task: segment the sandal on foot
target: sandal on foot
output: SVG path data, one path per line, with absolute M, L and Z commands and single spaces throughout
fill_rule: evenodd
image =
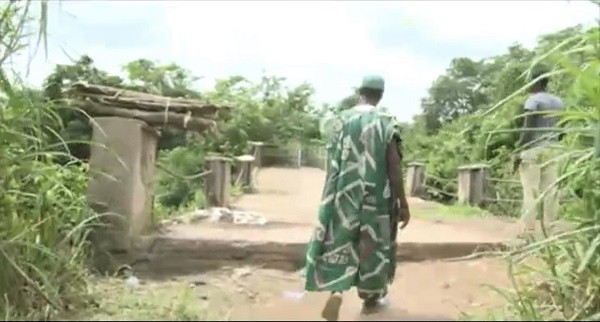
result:
M 364 301 L 363 304 L 362 312 L 361 313 L 365 315 L 372 314 L 376 313 L 385 308 L 389 305 L 389 300 L 385 297 L 381 297 L 383 298 L 376 297 L 378 298 L 369 299 Z

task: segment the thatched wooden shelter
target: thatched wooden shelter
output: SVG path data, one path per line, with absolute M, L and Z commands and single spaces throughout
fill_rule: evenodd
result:
M 220 106 L 198 100 L 183 98 L 174 98 L 115 88 L 107 86 L 89 84 L 79 82 L 72 85 L 67 92 L 70 97 L 67 101 L 69 105 L 82 109 L 94 117 L 101 116 L 110 116 L 135 119 L 141 120 L 152 126 L 167 126 L 199 132 L 212 129 L 216 125 L 215 119 L 228 115 L 231 109 L 224 106 Z

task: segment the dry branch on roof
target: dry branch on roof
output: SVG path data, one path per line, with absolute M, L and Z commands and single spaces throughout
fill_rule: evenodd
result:
M 74 103 L 72 104 L 82 109 L 93 116 L 110 116 L 137 119 L 145 122 L 152 126 L 160 127 L 163 126 L 167 126 L 176 127 L 182 129 L 196 131 L 200 132 L 213 129 L 216 125 L 215 120 L 201 118 L 192 116 L 189 114 L 185 114 L 169 112 L 153 112 L 131 109 L 124 109 L 116 107 L 104 106 L 91 102 L 85 102 L 84 104 L 78 103 Z
M 71 98 L 63 100 L 67 104 L 82 109 L 92 116 L 108 116 L 130 118 L 141 120 L 152 126 L 162 127 L 167 126 L 199 132 L 212 129 L 216 126 L 215 119 L 228 116 L 230 109 L 229 107 L 215 105 L 198 100 L 182 98 L 172 98 L 100 85 L 96 85 L 79 82 L 74 84 L 69 88 L 68 93 Z
M 140 110 L 152 112 L 170 112 L 187 114 L 190 113 L 194 116 L 213 119 L 219 116 L 228 114 L 230 108 L 209 103 L 198 100 L 183 98 L 174 98 L 115 88 L 107 86 L 90 84 L 79 82 L 72 85 L 68 92 L 72 96 L 81 100 L 96 103 L 97 106 L 105 106 L 133 110 Z

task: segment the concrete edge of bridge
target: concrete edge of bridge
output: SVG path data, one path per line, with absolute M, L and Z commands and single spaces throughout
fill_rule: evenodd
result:
M 170 275 L 182 274 L 192 274 L 225 267 L 248 266 L 254 266 L 289 271 L 295 271 L 303 268 L 305 263 L 305 254 L 307 243 L 289 242 L 252 242 L 241 240 L 189 239 L 166 237 L 155 237 L 138 244 L 132 258 L 128 258 L 134 267 L 138 267 L 144 271 Z M 510 248 L 509 243 L 494 242 L 403 242 L 398 244 L 397 253 L 397 259 L 401 262 L 414 262 L 434 260 L 456 260 L 496 255 Z

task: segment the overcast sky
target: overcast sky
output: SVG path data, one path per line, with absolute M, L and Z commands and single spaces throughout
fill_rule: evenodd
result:
M 321 102 L 336 102 L 350 93 L 350 88 L 357 85 L 364 74 L 381 74 L 387 81 L 383 104 L 405 122 L 419 111 L 419 102 L 432 82 L 448 65 L 452 58 L 462 56 L 481 58 L 500 54 L 511 44 L 517 42 L 532 46 L 538 35 L 580 23 L 590 23 L 599 16 L 596 7 L 586 1 L 390 1 L 217 1 L 87 1 L 52 1 L 50 7 L 48 59 L 40 52 L 33 59 L 26 79 L 29 83 L 39 85 L 56 63 L 69 63 L 69 56 L 76 58 L 84 53 L 90 55 L 101 69 L 118 73 L 124 63 L 139 58 L 146 58 L 163 62 L 174 62 L 204 77 L 198 88 L 209 88 L 215 79 L 237 74 L 256 79 L 264 73 L 287 77 L 292 84 L 308 81 L 317 89 L 316 99 Z M 17 63 L 19 70 L 25 70 L 26 60 L 24 55 Z

